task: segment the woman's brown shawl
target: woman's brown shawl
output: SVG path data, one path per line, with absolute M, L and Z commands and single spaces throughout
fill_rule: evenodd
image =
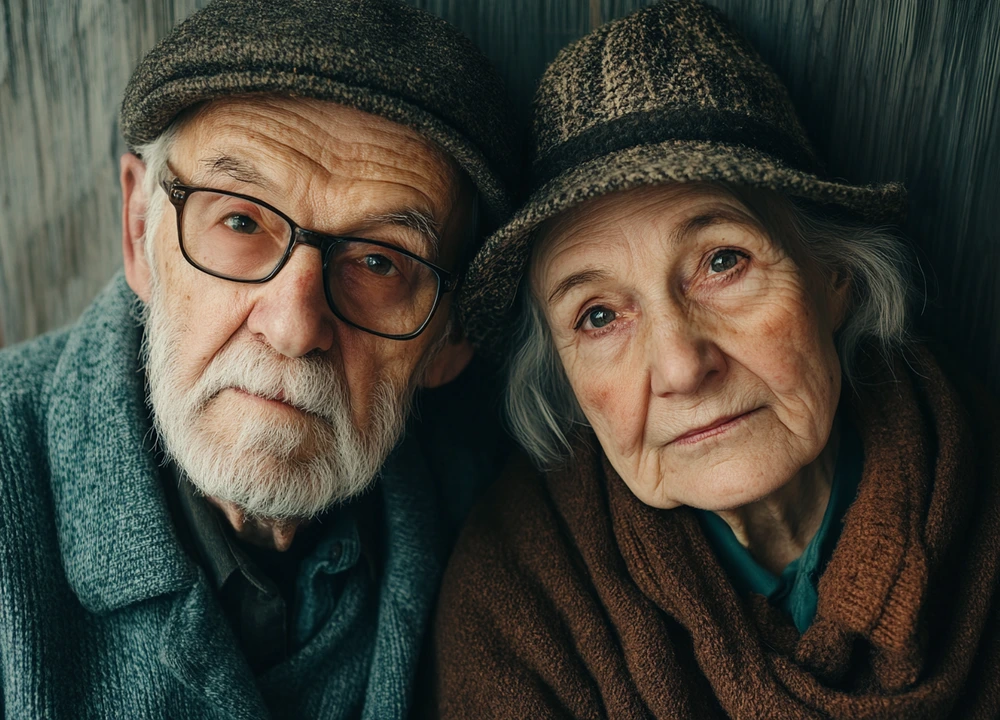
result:
M 858 500 L 849 509 L 840 541 L 819 584 L 818 612 L 813 625 L 801 637 L 788 619 L 758 596 L 742 599 L 734 593 L 690 510 L 656 510 L 638 501 L 592 445 L 578 450 L 573 468 L 540 479 L 525 463 L 519 473 L 508 473 L 471 518 L 446 576 L 435 633 L 438 707 L 445 718 L 647 718 L 973 718 L 1000 717 L 1000 605 L 996 598 L 1000 555 L 1000 441 L 998 413 L 982 390 L 960 393 L 927 352 L 922 351 L 914 366 L 896 362 L 895 381 L 887 371 L 873 377 L 860 395 L 844 395 L 864 446 L 865 462 Z

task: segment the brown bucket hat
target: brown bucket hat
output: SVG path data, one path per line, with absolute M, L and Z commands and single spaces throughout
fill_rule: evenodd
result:
M 681 182 L 716 182 L 766 188 L 846 212 L 873 223 L 895 222 L 905 207 L 905 190 L 900 183 L 856 186 L 828 178 L 797 117 L 785 87 L 772 70 L 718 11 L 694 0 L 666 0 L 604 26 L 562 50 L 544 74 L 534 100 L 532 164 L 529 175 L 529 198 L 508 224 L 487 240 L 471 265 L 461 300 L 464 327 L 471 340 L 487 354 L 499 355 L 511 336 L 511 309 L 536 230 L 546 220 L 593 197 L 640 186 Z

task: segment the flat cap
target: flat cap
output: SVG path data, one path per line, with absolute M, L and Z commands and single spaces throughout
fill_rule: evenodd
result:
M 516 124 L 506 91 L 494 68 L 467 37 L 439 17 L 393 0 L 216 0 L 179 25 L 147 54 L 130 78 L 121 107 L 121 128 L 130 148 L 155 140 L 183 110 L 206 100 L 226 96 L 267 93 L 332 101 L 406 125 L 437 144 L 464 169 L 478 188 L 494 225 L 509 215 L 518 162 Z

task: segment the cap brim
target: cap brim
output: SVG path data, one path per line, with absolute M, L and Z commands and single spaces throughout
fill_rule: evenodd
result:
M 562 173 L 535 191 L 507 224 L 487 239 L 471 265 L 459 300 L 464 330 L 479 351 L 496 358 L 509 346 L 513 330 L 511 326 L 512 307 L 529 254 L 534 231 L 547 220 L 594 197 L 642 186 L 686 182 L 715 182 L 764 188 L 824 205 L 836 206 L 874 224 L 900 222 L 906 205 L 906 191 L 900 182 L 861 186 L 827 180 L 786 166 L 771 156 L 739 145 L 681 141 L 669 141 L 657 144 L 639 146 L 591 160 Z

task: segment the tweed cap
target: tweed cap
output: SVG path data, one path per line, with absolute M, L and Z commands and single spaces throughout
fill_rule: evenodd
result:
M 896 220 L 905 205 L 905 191 L 899 183 L 857 186 L 829 179 L 810 144 L 780 79 L 718 11 L 694 0 L 665 0 L 600 28 L 562 50 L 544 74 L 534 100 L 532 161 L 528 199 L 508 224 L 487 240 L 473 261 L 460 304 L 466 333 L 481 350 L 498 355 L 511 336 L 511 307 L 530 252 L 535 230 L 545 221 L 591 198 L 639 186 L 683 182 L 714 182 L 762 187 L 839 209 L 874 223 Z
M 517 133 L 508 96 L 496 71 L 468 38 L 444 20 L 395 0 L 216 0 L 180 24 L 148 53 L 134 72 L 125 92 L 121 110 L 121 129 L 130 148 L 156 139 L 182 111 L 204 100 L 226 96 L 263 93 L 305 97 L 335 102 L 406 125 L 436 143 L 464 169 L 478 188 L 495 226 L 509 215 L 518 161 Z

